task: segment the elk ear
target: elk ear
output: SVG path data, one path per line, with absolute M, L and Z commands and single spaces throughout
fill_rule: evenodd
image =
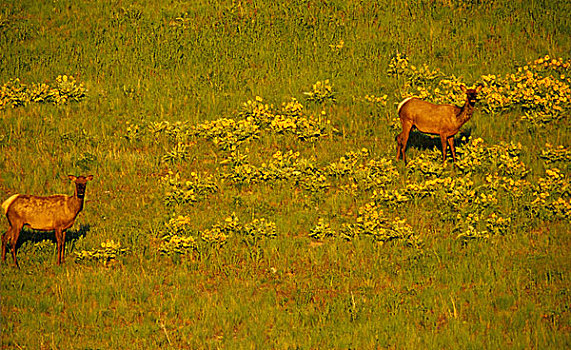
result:
M 77 179 L 77 177 L 73 175 L 68 175 L 68 178 L 72 181 L 76 181 Z
M 466 93 L 467 91 L 466 87 L 464 86 L 466 85 L 461 85 L 460 87 L 462 91 L 462 92 Z
M 85 178 L 89 181 L 91 181 L 93 179 L 93 175 L 89 175 Z

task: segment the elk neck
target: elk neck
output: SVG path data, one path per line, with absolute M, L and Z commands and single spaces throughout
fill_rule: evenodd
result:
M 83 208 L 84 201 L 85 195 L 85 185 L 81 186 L 80 184 L 76 184 L 74 196 L 74 200 L 76 200 L 79 206 L 79 210 L 80 212 Z
M 467 98 L 464 104 L 460 109 L 459 112 L 456 116 L 459 122 L 462 124 L 466 123 L 472 116 L 475 107 L 475 103 L 471 103 Z

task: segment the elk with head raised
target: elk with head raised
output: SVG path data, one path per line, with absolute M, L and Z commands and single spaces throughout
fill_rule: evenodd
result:
M 17 194 L 12 196 L 2 203 L 2 207 L 4 210 L 10 226 L 8 230 L 2 237 L 2 260 L 5 261 L 6 251 L 6 246 L 10 238 L 12 254 L 15 265 L 19 267 L 16 256 L 16 245 L 22 228 L 26 225 L 35 230 L 46 231 L 55 231 L 58 255 L 57 260 L 58 265 L 64 261 L 65 247 L 65 231 L 72 226 L 78 214 L 83 208 L 86 186 L 87 182 L 93 179 L 93 175 L 86 176 L 80 176 L 68 175 L 69 179 L 75 183 L 75 192 L 73 196 L 59 195 L 54 195 L 45 197 L 30 195 L 23 195 Z
M 402 127 L 402 131 L 397 137 L 397 162 L 401 156 L 406 164 L 406 159 L 405 152 L 410 132 L 413 127 L 424 133 L 435 134 L 439 135 L 442 143 L 442 150 L 443 162 L 446 162 L 446 157 L 447 145 L 451 149 L 453 160 L 456 161 L 456 155 L 454 145 L 454 137 L 462 126 L 472 117 L 477 99 L 477 95 L 481 90 L 483 86 L 479 85 L 474 89 L 468 89 L 462 84 L 461 89 L 466 95 L 466 99 L 464 105 L 460 107 L 448 104 L 442 105 L 438 105 L 427 102 L 414 97 L 408 98 L 402 101 L 398 107 L 398 112 Z

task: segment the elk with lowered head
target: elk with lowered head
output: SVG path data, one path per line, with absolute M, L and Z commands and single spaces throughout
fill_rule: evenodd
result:
M 78 214 L 83 208 L 86 186 L 87 182 L 93 179 L 93 175 L 86 176 L 80 176 L 68 175 L 69 179 L 75 183 L 75 192 L 73 196 L 59 195 L 45 196 L 23 195 L 17 194 L 12 196 L 2 203 L 2 207 L 4 210 L 10 226 L 8 230 L 2 237 L 2 260 L 5 261 L 7 242 L 10 240 L 11 247 L 14 264 L 19 267 L 16 256 L 16 245 L 22 228 L 26 225 L 35 230 L 46 231 L 55 231 L 58 252 L 57 261 L 58 266 L 64 261 L 65 247 L 65 231 L 72 226 Z
M 446 160 L 447 145 L 451 149 L 453 160 L 456 161 L 456 155 L 454 145 L 454 137 L 462 126 L 472 117 L 477 99 L 477 95 L 482 90 L 482 85 L 478 85 L 475 89 L 468 89 L 462 84 L 461 89 L 466 95 L 466 101 L 462 107 L 458 107 L 450 104 L 440 105 L 433 104 L 413 97 L 403 100 L 398 107 L 398 112 L 402 127 L 402 131 L 397 137 L 397 162 L 401 155 L 406 165 L 405 151 L 411 129 L 415 127 L 423 133 L 436 134 L 441 137 L 443 162 L 447 161 Z

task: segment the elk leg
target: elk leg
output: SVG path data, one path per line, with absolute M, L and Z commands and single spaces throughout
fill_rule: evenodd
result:
M 402 133 L 403 132 L 399 133 L 395 139 L 396 143 L 397 141 L 396 149 L 397 153 L 397 157 L 396 160 L 398 161 L 400 158 L 400 151 L 401 137 Z
M 454 136 L 450 136 L 452 137 L 448 138 L 448 144 L 450 147 L 452 153 L 454 164 L 456 161 L 456 156 L 454 142 Z
M 23 227 L 23 225 L 16 225 L 11 228 L 12 229 L 11 236 L 11 247 L 13 259 L 15 266 L 19 268 L 19 264 L 18 263 L 16 253 L 17 255 L 16 247 L 17 249 L 17 243 L 19 236 L 20 233 Z
M 403 131 L 398 135 L 397 140 L 397 162 L 400 158 L 401 153 L 402 157 L 405 164 L 406 164 L 406 157 L 405 153 L 409 135 L 413 125 L 410 123 L 402 123 Z
M 61 263 L 62 244 L 62 230 L 60 229 L 56 229 L 55 236 L 56 234 L 57 248 L 57 265 L 60 265 Z
M 445 135 L 440 135 L 442 145 L 442 149 L 443 163 L 447 162 L 446 161 L 447 143 L 447 139 Z
M 61 258 L 61 262 L 64 263 L 65 261 L 65 254 L 66 236 L 66 232 L 64 229 L 62 232 L 62 247 Z
M 401 150 L 401 134 L 398 135 L 396 139 L 397 143 L 396 152 L 397 150 L 397 156 L 396 160 L 398 161 L 400 160 Z
M 6 254 L 6 249 L 7 241 L 9 236 L 8 235 L 11 230 L 11 225 L 10 227 L 2 236 L 2 261 L 5 262 Z

